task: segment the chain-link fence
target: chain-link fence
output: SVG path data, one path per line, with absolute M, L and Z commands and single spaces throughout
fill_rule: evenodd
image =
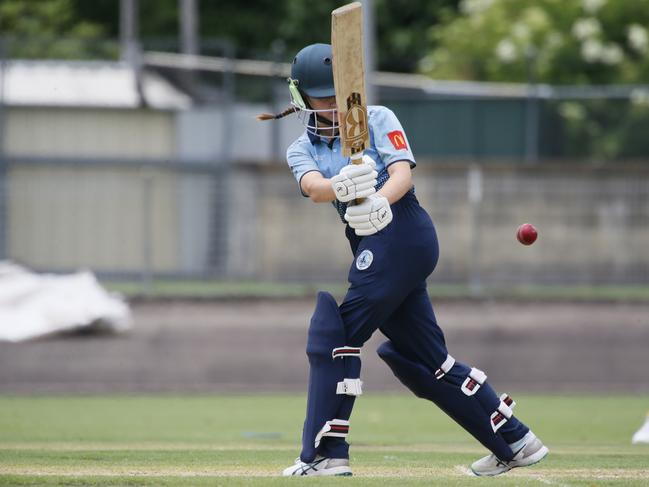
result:
M 328 205 L 316 205 L 301 197 L 281 154 L 301 129 L 294 118 L 264 124 L 254 121 L 255 113 L 282 109 L 287 98 L 281 81 L 287 68 L 282 63 L 233 61 L 227 58 L 181 57 L 147 53 L 140 68 L 114 61 L 98 62 L 1 60 L 0 71 L 0 256 L 43 270 L 67 271 L 86 266 L 104 275 L 141 279 L 146 287 L 155 276 L 245 279 L 272 281 L 341 281 L 345 276 L 351 259 L 336 212 Z M 574 88 L 507 86 L 470 83 L 439 83 L 385 72 L 374 77 L 379 99 L 395 110 L 405 126 L 419 162 L 415 175 L 416 192 L 438 227 L 442 253 L 435 282 L 468 284 L 477 292 L 484 286 L 531 284 L 596 284 L 647 283 L 649 279 L 649 197 L 646 129 L 647 105 L 643 87 Z M 515 228 L 526 220 L 539 226 L 540 240 L 529 248 L 515 242 Z

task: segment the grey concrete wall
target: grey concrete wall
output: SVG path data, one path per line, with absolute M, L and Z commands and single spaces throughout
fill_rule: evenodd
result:
M 149 110 L 128 110 L 97 108 L 27 107 L 12 107 L 7 110 L 5 132 L 5 150 L 8 157 L 21 156 L 49 158 L 58 157 L 84 158 L 169 159 L 174 154 L 176 141 L 173 112 Z
M 482 167 L 482 199 L 475 207 L 469 203 L 468 186 L 469 165 L 457 164 L 444 166 L 421 163 L 413 174 L 417 195 L 434 220 L 440 241 L 441 257 L 435 279 L 444 282 L 466 282 L 477 274 L 484 284 L 543 283 L 618 283 L 649 282 L 649 168 L 641 166 L 620 166 L 612 168 L 587 168 L 582 165 L 538 166 L 525 168 L 520 165 Z M 277 165 L 253 170 L 247 168 L 247 178 L 255 178 L 258 183 L 240 181 L 240 203 L 232 211 L 255 215 L 255 270 L 248 259 L 244 274 L 266 280 L 286 279 L 329 280 L 344 277 L 351 260 L 341 223 L 330 204 L 315 204 L 300 195 L 295 181 L 287 168 Z M 525 222 L 532 222 L 539 229 L 539 240 L 527 248 L 515 240 L 516 227 Z M 243 240 L 244 231 L 250 240 L 251 229 L 231 232 L 232 247 Z M 240 269 L 233 254 L 230 269 L 235 277 Z
M 179 158 L 187 160 L 217 161 L 230 157 L 235 160 L 258 161 L 270 161 L 274 152 L 280 152 L 275 157 L 284 157 L 285 148 L 305 130 L 296 116 L 290 116 L 278 121 L 270 121 L 260 122 L 255 118 L 259 113 L 272 111 L 268 104 L 237 104 L 232 111 L 231 115 L 227 115 L 223 107 L 201 108 L 177 112 L 176 119 L 176 129 L 178 140 L 177 154 Z
M 180 267 L 180 247 L 181 214 L 178 202 L 178 187 L 180 180 L 176 174 L 165 170 L 149 169 L 142 171 L 136 167 L 75 166 L 59 165 L 16 166 L 8 173 L 8 220 L 7 225 L 9 258 L 36 268 L 46 270 L 70 270 L 86 268 L 102 272 L 141 273 L 148 265 L 153 272 L 177 272 Z
M 47 165 L 16 165 L 9 171 L 8 228 L 9 257 L 40 269 L 63 270 L 85 267 L 104 272 L 142 273 L 148 264 L 153 272 L 183 275 L 215 275 L 237 279 L 273 280 L 344 281 L 352 259 L 341 222 L 331 204 L 316 204 L 301 196 L 296 182 L 286 164 L 250 165 L 235 163 L 228 172 L 207 174 L 158 168 L 144 172 L 132 167 Z M 434 165 L 421 162 L 413 174 L 417 195 L 436 223 L 442 255 L 433 279 L 437 282 L 494 285 L 566 283 L 604 284 L 609 283 L 649 283 L 649 170 L 643 166 L 587 169 L 581 166 L 486 166 L 482 168 L 481 200 L 471 205 L 468 188 L 469 165 Z M 516 242 L 515 229 L 523 222 L 532 222 L 539 230 L 539 240 L 528 248 Z

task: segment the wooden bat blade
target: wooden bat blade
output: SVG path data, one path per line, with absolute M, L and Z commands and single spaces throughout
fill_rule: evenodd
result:
M 353 2 L 337 9 L 332 12 L 332 30 L 331 37 L 333 60 L 334 81 L 343 155 L 348 156 L 362 153 L 370 145 L 369 135 L 364 74 L 363 49 L 362 8 L 360 2 Z

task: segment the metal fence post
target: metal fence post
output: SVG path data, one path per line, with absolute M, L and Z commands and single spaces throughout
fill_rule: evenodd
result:
M 5 145 L 5 122 L 6 118 L 5 91 L 5 73 L 7 66 L 5 58 L 5 40 L 0 37 L 0 260 L 8 259 L 8 226 L 7 222 L 8 216 L 8 184 L 7 180 L 8 168 Z
M 469 220 L 469 228 L 470 250 L 468 275 L 469 279 L 469 288 L 472 295 L 477 296 L 482 295 L 483 286 L 481 272 L 481 247 L 480 208 L 483 198 L 483 174 L 481 166 L 477 164 L 472 164 L 469 169 L 467 182 L 468 186 Z
M 221 149 L 217 163 L 220 169 L 212 177 L 212 197 L 210 221 L 211 226 L 208 255 L 208 273 L 212 276 L 217 275 L 222 278 L 228 271 L 228 253 L 229 237 L 228 233 L 230 213 L 230 203 L 229 188 L 231 181 L 231 170 L 235 125 L 235 112 L 234 108 L 236 97 L 236 82 L 234 66 L 235 48 L 229 41 L 222 45 L 226 61 L 222 76 L 222 98 L 221 102 L 222 112 L 222 138 Z
M 536 50 L 530 47 L 526 51 L 527 65 L 527 86 L 525 104 L 525 129 L 524 152 L 524 161 L 528 164 L 534 163 L 538 161 L 539 116 L 539 104 L 538 87 L 536 83 L 535 63 L 536 59 Z
M 142 294 L 149 295 L 152 293 L 153 269 L 153 235 L 154 231 L 153 226 L 153 174 L 150 168 L 145 167 L 140 170 L 142 185 L 142 213 L 141 217 L 142 239 L 141 246 L 143 263 L 141 273 Z
M 284 108 L 285 103 L 279 101 L 287 99 L 286 83 L 281 78 L 281 64 L 286 52 L 286 47 L 283 40 L 279 39 L 272 42 L 271 48 L 273 59 L 276 63 L 274 67 L 275 71 L 270 81 L 271 85 L 271 101 L 272 113 L 277 113 Z M 283 125 L 279 123 L 273 123 L 271 126 L 271 151 L 273 159 L 277 162 L 283 160 L 283 151 L 281 146 L 282 136 L 281 130 Z

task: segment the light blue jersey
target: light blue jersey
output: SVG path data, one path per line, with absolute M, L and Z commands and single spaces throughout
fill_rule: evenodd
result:
M 387 169 L 392 163 L 405 160 L 409 161 L 412 168 L 416 164 L 411 149 L 404 131 L 398 119 L 391 110 L 383 106 L 368 106 L 368 112 L 370 139 L 370 147 L 365 150 L 364 154 L 369 155 L 376 163 L 376 169 L 379 174 L 377 188 L 383 185 L 388 178 Z M 343 167 L 351 162 L 349 158 L 342 156 L 340 138 L 335 138 L 330 142 L 325 138 L 318 137 L 305 131 L 287 150 L 287 161 L 299 185 L 303 176 L 312 171 L 318 171 L 326 178 L 330 178 L 338 174 Z

